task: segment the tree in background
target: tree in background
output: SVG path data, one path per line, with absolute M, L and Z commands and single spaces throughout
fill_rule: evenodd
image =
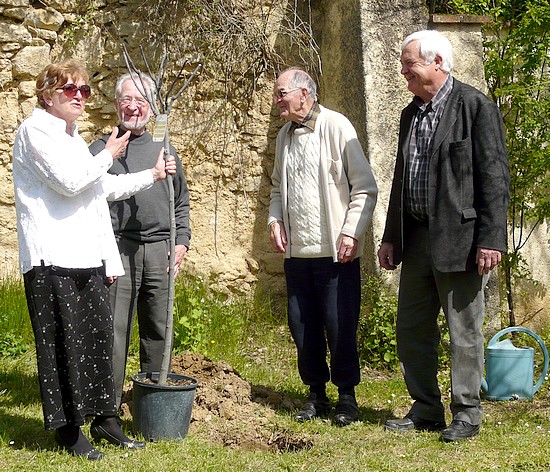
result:
M 526 295 L 521 288 L 529 285 L 539 291 L 544 289 L 538 281 L 534 280 L 521 252 L 537 227 L 550 216 L 550 76 L 548 66 L 550 47 L 550 0 L 427 0 L 431 12 L 487 15 L 492 19 L 484 28 L 484 67 L 490 95 L 500 108 L 503 116 L 506 130 L 511 174 L 511 199 L 509 211 L 510 236 L 503 266 L 510 327 L 516 324 L 515 310 L 516 298 Z M 541 309 L 528 314 L 526 319 L 532 319 Z

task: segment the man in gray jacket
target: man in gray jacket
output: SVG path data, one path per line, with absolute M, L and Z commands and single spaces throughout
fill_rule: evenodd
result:
M 381 267 L 392 271 L 402 262 L 398 305 L 397 332 L 398 351 L 406 384 L 414 403 L 405 418 L 387 420 L 385 428 L 394 431 L 428 430 L 441 432 L 444 441 L 455 441 L 478 435 L 481 421 L 480 386 L 483 373 L 483 354 L 484 340 L 482 332 L 485 311 L 483 290 L 490 271 L 498 265 L 506 248 L 506 219 L 509 200 L 509 169 L 502 118 L 496 105 L 479 91 L 453 78 L 450 74 L 453 66 L 452 49 L 449 40 L 436 31 L 420 31 L 407 37 L 402 44 L 401 71 L 415 97 L 401 114 L 398 151 L 385 231 L 378 254 Z M 446 428 L 445 414 L 437 379 L 439 333 L 437 318 L 442 307 L 449 328 L 451 349 L 451 403 L 452 423 Z
M 367 227 L 371 220 L 377 197 L 377 187 L 368 162 L 365 157 L 352 124 L 341 114 L 321 106 L 317 101 L 316 84 L 305 71 L 290 68 L 279 75 L 274 87 L 274 104 L 279 108 L 280 116 L 288 121 L 277 136 L 268 225 L 274 248 L 285 256 L 284 264 L 288 296 L 288 323 L 297 348 L 299 374 L 310 391 L 309 399 L 295 417 L 300 423 L 328 413 L 330 406 L 326 393 L 326 384 L 330 379 L 338 388 L 339 397 L 333 420 L 336 425 L 345 426 L 358 419 L 358 409 L 354 390 L 360 379 L 357 345 L 357 331 L 361 295 L 359 258 L 362 254 Z M 327 343 L 331 356 L 330 369 L 326 361 Z

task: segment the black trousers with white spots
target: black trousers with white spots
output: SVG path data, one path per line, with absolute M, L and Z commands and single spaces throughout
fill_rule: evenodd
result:
M 109 416 L 116 414 L 112 365 L 113 330 L 109 297 L 103 268 L 79 269 L 69 269 L 52 266 L 39 266 L 24 274 L 24 282 L 28 307 L 35 338 L 39 379 L 45 428 L 50 429 L 58 428 L 67 424 L 84 425 L 86 416 L 104 415 Z

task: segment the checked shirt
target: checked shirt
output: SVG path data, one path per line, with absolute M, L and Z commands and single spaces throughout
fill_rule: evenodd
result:
M 409 150 L 406 168 L 405 197 L 405 205 L 408 213 L 418 220 L 424 222 L 428 222 L 428 185 L 429 157 L 431 153 L 432 141 L 452 89 L 453 80 L 450 74 L 444 83 L 430 102 L 425 103 L 417 95 L 414 99 L 414 103 L 419 107 L 414 119 L 409 146 Z

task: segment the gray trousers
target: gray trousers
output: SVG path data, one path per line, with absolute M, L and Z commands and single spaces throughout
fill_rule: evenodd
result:
M 117 406 L 121 404 L 127 359 L 134 319 L 134 314 L 137 309 L 140 343 L 140 372 L 156 372 L 160 371 L 164 346 L 168 293 L 168 259 L 169 241 L 162 241 L 151 243 L 141 243 L 125 238 L 117 238 L 119 248 L 125 272 L 124 276 L 118 278 L 110 288 L 110 296 L 113 314 L 114 333 L 113 366 Z
M 437 318 L 442 307 L 449 328 L 451 349 L 451 411 L 454 419 L 476 425 L 481 423 L 482 411 L 480 400 L 480 390 L 484 361 L 484 340 L 482 332 L 485 310 L 483 287 L 487 277 L 483 277 L 474 272 L 443 273 L 436 270 L 432 264 L 428 228 L 421 225 L 413 225 L 406 238 L 400 283 L 397 324 L 398 353 L 409 393 L 414 401 L 410 413 L 427 420 L 444 421 L 445 415 L 437 380 L 438 357 L 437 350 L 440 339 Z

